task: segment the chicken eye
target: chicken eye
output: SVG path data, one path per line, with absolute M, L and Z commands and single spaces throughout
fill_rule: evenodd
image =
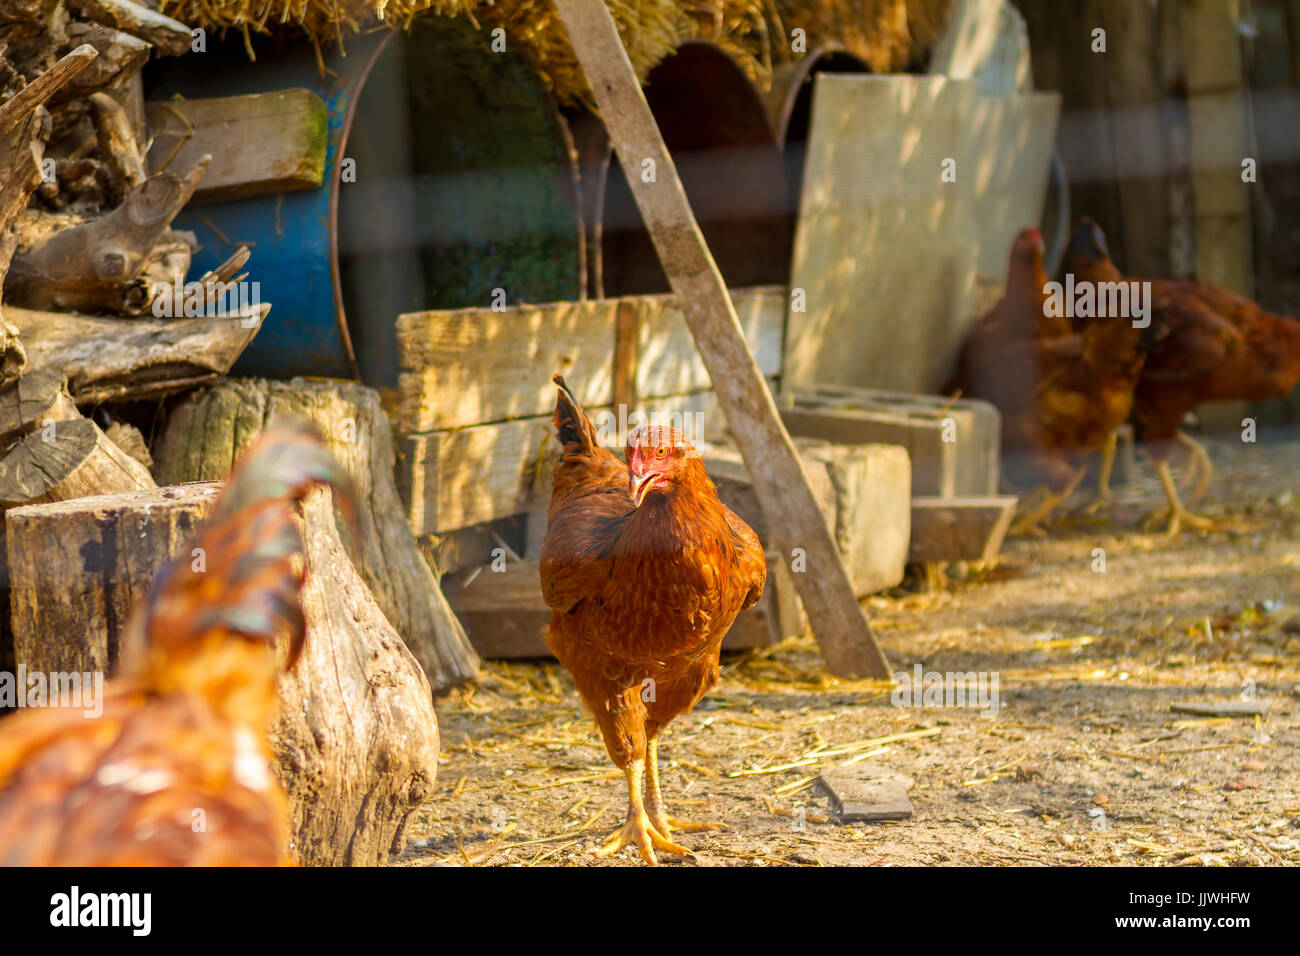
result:
M 664 458 L 666 454 L 666 447 L 661 445 L 657 447 L 655 452 L 656 458 Z

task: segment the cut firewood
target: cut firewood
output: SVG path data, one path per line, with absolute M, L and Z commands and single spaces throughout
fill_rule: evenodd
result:
M 177 56 L 190 50 L 193 38 L 190 28 L 143 5 L 127 0 L 72 0 L 69 6 L 87 18 L 116 28 L 145 40 L 154 46 L 160 55 Z
M 124 107 L 110 94 L 98 91 L 88 98 L 93 109 L 94 121 L 102 158 L 106 160 L 125 193 L 138 187 L 148 178 L 129 117 Z
M 402 849 L 411 817 L 433 789 L 440 741 L 430 691 L 421 671 L 359 577 L 338 535 L 328 490 L 319 489 L 304 502 L 303 523 L 307 573 L 301 596 L 308 637 L 300 661 L 279 683 L 281 714 L 270 734 L 278 775 L 291 796 L 292 853 L 308 865 L 375 865 Z M 14 509 L 7 513 L 18 662 L 35 672 L 112 672 L 132 609 L 147 595 L 158 570 L 170 559 L 189 555 L 190 541 L 221 490 L 214 482 L 94 497 Z
M 392 435 L 376 391 L 346 382 L 318 382 L 296 379 L 289 382 L 258 380 L 228 380 L 188 397 L 173 410 L 153 451 L 159 480 L 170 483 L 221 478 L 228 474 L 235 457 L 256 438 L 270 417 L 279 412 L 311 420 L 323 434 L 327 445 L 351 474 L 360 495 L 363 542 L 360 570 L 385 614 L 425 670 L 436 693 L 475 677 L 478 659 L 415 542 L 393 480 Z
M 117 319 L 7 307 L 4 314 L 27 344 L 31 366 L 56 370 L 66 375 L 72 395 L 81 405 L 113 400 L 130 400 L 160 395 L 206 383 L 226 373 L 260 328 L 271 305 L 249 303 L 247 309 L 230 317 Z
M 53 422 L 75 420 L 81 418 L 67 388 L 67 382 L 64 374 L 48 369 L 35 369 L 24 374 L 15 381 L 0 389 L 0 453 L 6 452 L 19 440 L 32 432 Z
M 8 508 L 24 504 L 67 500 L 73 498 L 156 487 L 147 469 L 112 443 L 95 423 L 83 418 L 72 420 L 55 422 L 52 429 L 35 431 L 18 443 L 0 462 L 0 507 Z
M 6 300 L 21 306 L 124 314 L 131 300 L 139 301 L 137 277 L 152 258 L 155 246 L 169 230 L 170 223 L 192 195 L 210 160 L 201 158 L 183 178 L 165 170 L 154 175 L 132 191 L 118 208 L 99 218 L 56 233 L 36 245 L 15 254 L 3 289 Z
M 11 609 L 16 660 L 36 672 L 96 671 L 107 674 L 115 670 L 123 635 L 133 607 L 146 596 L 160 567 L 183 549 L 202 522 L 221 488 L 218 482 L 185 487 L 127 491 L 9 509 L 5 514 L 6 542 L 10 569 Z
M 137 428 L 129 424 L 118 421 L 112 421 L 104 430 L 105 435 L 119 448 L 140 463 L 147 469 L 152 469 L 154 462 L 142 432 Z
M 52 103 L 89 95 L 112 86 L 118 86 L 129 81 L 147 60 L 152 46 L 148 42 L 114 28 L 94 23 L 70 23 L 67 28 L 68 39 L 76 44 L 88 43 L 98 51 L 99 56 L 66 87 L 52 98 Z

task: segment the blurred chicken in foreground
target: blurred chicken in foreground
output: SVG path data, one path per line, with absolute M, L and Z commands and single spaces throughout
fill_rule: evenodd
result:
M 709 829 L 713 824 L 687 823 L 668 816 L 660 790 L 657 760 L 657 734 L 677 715 L 688 712 L 719 679 L 720 644 L 739 612 L 753 606 L 763 592 L 766 574 L 765 556 L 756 534 L 720 500 L 699 456 L 681 433 L 665 426 L 642 427 L 627 437 L 626 465 L 599 443 L 598 434 L 560 375 L 554 377 L 559 393 L 553 419 L 562 445 L 540 563 L 541 590 L 552 612 L 546 644 L 572 675 L 577 690 L 596 720 L 611 758 L 624 773 L 630 797 L 626 826 L 596 853 L 602 857 L 634 845 L 647 863 L 656 864 L 655 849 L 682 855 L 689 851 L 669 839 L 671 832 Z
M 0 724 L 0 863 L 7 865 L 76 865 L 213 866 L 290 864 L 288 798 L 273 775 L 266 731 L 276 709 L 277 647 L 287 647 L 289 668 L 295 663 L 306 634 L 299 594 L 305 571 L 296 505 L 315 485 L 330 485 L 345 516 L 356 518 L 350 479 L 308 425 L 276 423 L 244 455 L 191 547 L 201 549 L 202 565 L 194 561 L 190 547 L 158 574 L 149 598 L 136 611 L 123 647 L 122 672 L 107 685 L 102 716 L 89 720 L 80 709 L 53 707 L 26 711 Z
M 1151 455 L 1169 505 L 1167 526 L 1168 534 L 1176 534 L 1183 524 L 1208 530 L 1217 526 L 1213 520 L 1190 513 L 1180 499 L 1168 462 L 1175 441 L 1191 449 L 1191 467 L 1200 473 L 1194 498 L 1204 491 L 1214 470 L 1203 447 L 1179 430 L 1186 416 L 1203 403 L 1215 401 L 1257 401 L 1284 396 L 1300 381 L 1300 320 L 1267 312 L 1255 302 L 1225 290 L 1197 281 L 1151 280 L 1151 327 L 1143 334 L 1146 361 L 1135 390 L 1132 412 L 1136 437 Z M 1102 243 L 1098 254 L 1089 256 L 1067 255 L 1066 270 L 1089 282 L 1120 281 L 1121 275 Z M 1102 475 L 1109 475 L 1108 462 L 1103 461 Z M 1108 457 L 1113 454 L 1113 443 L 1107 446 Z M 1085 222 L 1091 228 L 1101 233 L 1096 224 Z

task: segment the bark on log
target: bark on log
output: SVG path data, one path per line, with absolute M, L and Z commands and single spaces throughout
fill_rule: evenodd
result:
M 55 233 L 43 242 L 15 254 L 4 287 L 5 299 L 16 304 L 30 307 L 124 314 L 130 301 L 140 301 L 136 280 L 153 256 L 155 247 L 168 231 L 172 220 L 190 199 L 211 158 L 203 158 L 182 178 L 164 169 L 130 192 L 118 209 L 83 224 Z
M 0 453 L 6 452 L 19 440 L 47 423 L 73 420 L 82 418 L 68 391 L 66 378 L 61 373 L 46 369 L 37 369 L 26 373 L 16 380 L 0 389 Z
M 358 575 L 338 536 L 329 491 L 317 490 L 303 504 L 307 575 L 301 595 L 308 637 L 297 667 L 280 681 L 281 714 L 270 734 L 277 774 L 289 793 L 293 817 L 292 851 L 300 862 L 313 865 L 375 865 L 402 850 L 411 816 L 433 790 L 440 740 L 430 690 L 420 669 Z M 220 492 L 220 483 L 210 482 L 13 509 L 8 513 L 9 551 L 14 570 L 14 621 L 20 637 L 18 659 L 31 671 L 111 671 L 132 605 L 145 597 L 158 569 L 174 556 L 187 554 L 192 536 Z
M 157 487 L 146 468 L 112 443 L 97 426 L 86 418 L 54 423 L 49 441 L 44 429 L 32 433 L 17 444 L 0 462 L 0 507 L 7 508 L 33 503 L 63 501 L 76 498 Z
M 201 524 L 221 487 L 216 482 L 200 485 L 99 495 L 33 506 L 12 508 L 5 513 L 6 549 L 10 569 L 11 613 L 16 660 L 35 672 L 112 672 L 118 659 L 119 645 L 133 606 L 147 594 L 158 568 L 182 549 Z
M 228 380 L 186 398 L 170 415 L 162 436 L 153 449 L 158 479 L 165 484 L 225 477 L 236 456 L 259 434 L 269 417 L 277 412 L 297 415 L 313 422 L 356 483 L 361 507 L 363 553 L 359 568 L 382 610 L 424 669 L 435 694 L 471 679 L 477 674 L 478 659 L 413 538 L 393 480 L 394 455 L 390 428 L 376 392 L 353 383 L 294 380 L 286 383 L 261 380 Z
M 347 555 L 335 527 L 330 493 L 321 488 L 304 501 L 308 575 L 302 597 L 309 635 L 299 665 L 280 681 L 281 715 L 270 737 L 279 777 L 289 793 L 293 816 L 294 856 L 308 866 L 378 865 L 403 850 L 412 817 L 431 793 L 436 777 L 440 738 L 430 688 L 420 667 L 391 625 Z
M 53 369 L 66 374 L 73 397 L 81 404 L 145 398 L 202 384 L 228 372 L 233 363 L 257 333 L 271 305 L 263 303 L 231 318 L 121 319 L 39 311 L 9 307 L 4 314 L 27 346 L 27 359 L 32 367 Z

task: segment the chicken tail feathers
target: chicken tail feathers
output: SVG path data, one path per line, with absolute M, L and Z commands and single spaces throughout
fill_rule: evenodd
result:
M 152 653 L 176 657 L 199 647 L 207 636 L 222 633 L 271 644 L 283 635 L 289 642 L 288 668 L 296 662 L 305 640 L 305 625 L 299 594 L 305 572 L 304 547 L 295 505 L 318 485 L 328 485 L 354 539 L 357 535 L 356 497 L 350 477 L 325 447 L 315 429 L 303 421 L 275 420 L 238 462 L 227 485 L 192 545 L 160 572 L 144 609 L 141 638 Z
M 559 389 L 553 420 L 559 440 L 563 448 L 564 457 L 593 455 L 600 446 L 596 430 L 562 375 L 558 373 L 553 376 L 553 381 Z

